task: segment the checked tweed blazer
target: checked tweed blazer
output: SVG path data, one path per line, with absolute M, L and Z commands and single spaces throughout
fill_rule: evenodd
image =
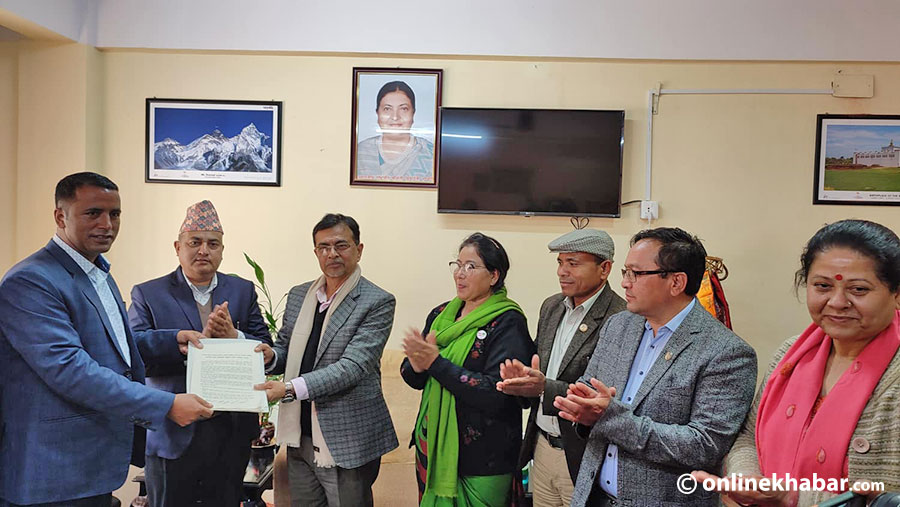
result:
M 676 490 L 676 478 L 695 469 L 718 474 L 722 463 L 744 421 L 753 398 L 757 372 L 756 353 L 750 346 L 713 317 L 695 300 L 695 305 L 669 340 L 648 372 L 631 406 L 623 403 L 621 398 L 644 331 L 645 318 L 627 311 L 611 316 L 601 331 L 597 347 L 582 379 L 596 378 L 608 386 L 617 388 L 618 393 L 599 420 L 591 428 L 577 426 L 578 434 L 589 435 L 571 506 L 578 507 L 586 506 L 593 488 L 602 493 L 596 481 L 609 443 L 618 445 L 618 504 L 639 506 L 718 505 L 718 494 L 705 492 L 702 487 L 689 496 Z
M 625 301 L 607 284 L 582 320 L 562 358 L 556 380 L 547 379 L 542 404 L 540 398 L 530 398 L 531 411 L 529 416 L 520 458 L 520 467 L 524 467 L 533 458 L 536 442 L 541 430 L 537 425 L 536 418 L 539 413 L 558 416 L 559 410 L 552 404 L 556 396 L 565 396 L 569 384 L 578 380 L 582 375 L 595 350 L 600 331 L 607 318 L 625 309 Z M 541 306 L 535 342 L 540 360 L 540 370 L 546 373 L 558 329 L 565 315 L 566 309 L 563 303 L 565 296 L 561 293 L 548 297 Z M 558 423 L 564 444 L 566 459 L 571 479 L 575 483 L 586 441 L 576 435 L 570 422 L 558 417 Z M 579 327 L 582 323 L 585 327 L 583 332 Z
M 315 402 L 321 429 L 327 445 L 337 465 L 343 468 L 356 468 L 373 460 L 398 447 L 398 440 L 382 393 L 380 363 L 383 351 L 392 327 L 396 302 L 395 297 L 361 276 L 359 281 L 334 311 L 320 339 L 313 371 L 303 375 L 309 391 L 309 399 Z M 291 336 L 304 300 L 313 281 L 291 288 L 288 296 L 283 322 L 275 346 L 277 361 L 272 373 L 284 373 Z

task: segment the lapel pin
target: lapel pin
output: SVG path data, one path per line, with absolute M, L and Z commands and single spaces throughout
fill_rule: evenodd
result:
M 477 331 L 476 336 L 476 338 L 480 340 L 484 340 L 486 338 L 487 334 L 487 333 L 484 329 Z
M 588 328 L 589 327 L 585 324 L 583 323 L 579 326 L 579 330 L 582 332 L 586 332 Z
M 672 353 L 670 352 L 666 352 L 665 356 L 665 360 L 667 361 L 671 360 L 672 356 Z

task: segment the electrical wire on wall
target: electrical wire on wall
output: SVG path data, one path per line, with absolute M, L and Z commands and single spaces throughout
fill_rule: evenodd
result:
M 662 89 L 661 83 L 657 83 L 656 87 L 648 91 L 647 122 L 647 130 L 645 182 L 644 202 L 652 202 L 652 157 L 653 135 L 653 117 L 659 113 L 659 101 L 662 95 L 744 95 L 751 94 L 774 95 L 830 95 L 835 96 L 833 82 L 832 88 L 824 89 L 689 89 Z M 651 225 L 653 219 L 652 215 L 648 214 L 646 224 Z M 640 201 L 629 201 L 624 205 Z

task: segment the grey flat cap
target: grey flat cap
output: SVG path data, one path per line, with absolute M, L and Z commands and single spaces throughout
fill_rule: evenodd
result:
M 604 259 L 612 261 L 614 257 L 615 248 L 613 240 L 606 232 L 600 230 L 584 228 L 586 229 L 577 229 L 567 233 L 557 238 L 549 243 L 548 247 L 551 252 L 583 252 L 596 255 Z

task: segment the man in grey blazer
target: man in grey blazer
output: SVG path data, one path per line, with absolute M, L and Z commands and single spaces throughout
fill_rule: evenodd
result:
M 288 472 L 293 506 L 320 506 L 339 507 L 373 505 L 371 488 L 378 474 L 381 457 L 399 445 L 381 388 L 380 360 L 393 323 L 395 298 L 363 277 L 358 264 L 363 250 L 357 222 L 351 217 L 339 214 L 327 214 L 313 229 L 314 248 L 323 274 L 319 279 L 292 288 L 288 296 L 283 322 L 274 350 L 274 358 L 268 365 L 269 373 L 285 373 L 285 382 L 267 382 L 256 387 L 267 390 L 268 400 L 281 399 L 276 438 L 288 447 Z
M 640 232 L 633 237 L 622 275 L 628 311 L 610 317 L 601 332 L 598 344 L 583 377 L 554 402 L 562 418 L 576 423 L 576 433 L 588 440 L 572 500 L 572 506 L 619 505 L 652 506 L 683 505 L 718 505 L 718 495 L 699 488 L 689 495 L 679 491 L 678 477 L 699 469 L 719 473 L 723 458 L 730 448 L 746 416 L 753 397 L 757 371 L 755 350 L 711 316 L 695 298 L 705 270 L 705 249 L 696 237 L 678 228 L 658 228 Z
M 606 283 L 612 268 L 615 249 L 613 240 L 606 232 L 593 229 L 577 229 L 549 242 L 549 251 L 557 253 L 557 271 L 561 292 L 549 297 L 542 304 L 535 342 L 538 351 L 529 367 L 514 359 L 501 366 L 501 376 L 504 380 L 498 383 L 498 390 L 511 395 L 529 397 L 531 410 L 520 456 L 520 466 L 524 467 L 533 457 L 534 463 L 530 476 L 535 507 L 569 506 L 586 442 L 576 435 L 570 423 L 558 417 L 558 410 L 552 405 L 556 396 L 564 396 L 569 385 L 581 377 L 596 346 L 600 329 L 607 318 L 625 309 L 625 301 Z

